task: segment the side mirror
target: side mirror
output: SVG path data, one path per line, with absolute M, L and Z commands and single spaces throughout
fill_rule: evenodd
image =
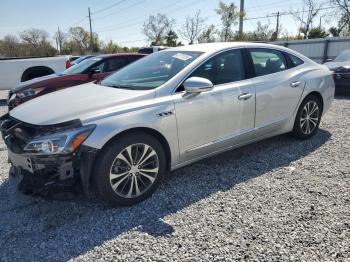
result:
M 213 89 L 213 83 L 208 79 L 200 77 L 190 77 L 192 78 L 188 78 L 183 84 L 186 93 L 193 94 L 209 91 Z

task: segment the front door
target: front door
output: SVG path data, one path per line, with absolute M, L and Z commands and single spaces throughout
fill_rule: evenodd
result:
M 179 90 L 174 96 L 175 110 L 176 114 L 181 161 L 188 161 L 204 155 L 218 151 L 240 142 L 244 139 L 248 139 L 254 128 L 255 106 L 255 91 L 251 80 L 246 79 L 241 49 L 235 49 L 218 54 L 210 59 L 194 71 L 189 77 L 196 76 L 210 79 L 214 85 L 213 91 L 203 92 L 195 96 L 189 97 L 183 96 L 185 91 Z

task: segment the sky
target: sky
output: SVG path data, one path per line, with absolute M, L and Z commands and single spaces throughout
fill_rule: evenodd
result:
M 152 14 L 163 13 L 177 21 L 173 26 L 175 30 L 181 28 L 185 20 L 186 16 L 192 16 L 197 10 L 201 10 L 201 16 L 206 18 L 206 24 L 212 24 L 220 26 L 220 17 L 214 12 L 220 0 L 98 0 L 5 0 L 1 0 L 0 19 L 0 38 L 7 34 L 17 34 L 25 29 L 34 28 L 44 29 L 52 36 L 57 31 L 58 25 L 62 31 L 66 31 L 72 26 L 81 26 L 89 31 L 89 25 L 87 17 L 88 13 L 88 7 L 91 7 L 92 19 L 92 25 L 93 31 L 98 33 L 100 39 L 104 41 L 112 40 L 124 46 L 144 46 L 149 45 L 141 31 L 143 22 Z M 275 28 L 276 18 L 263 18 L 277 12 L 284 12 L 292 10 L 301 10 L 302 6 L 302 0 L 245 0 L 245 10 L 247 20 L 244 21 L 244 31 L 253 30 L 259 20 L 262 24 L 270 24 L 271 29 Z M 296 33 L 298 24 L 292 16 L 285 15 L 280 18 L 283 32 Z M 233 2 L 239 7 L 240 0 L 224 0 L 223 2 L 229 3 Z

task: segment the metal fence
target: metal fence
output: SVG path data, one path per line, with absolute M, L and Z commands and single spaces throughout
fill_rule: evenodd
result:
M 343 50 L 350 49 L 350 37 L 334 37 L 330 38 L 312 39 L 302 40 L 284 41 L 280 41 L 270 42 L 273 44 L 284 46 L 296 51 L 302 54 L 319 63 L 323 63 L 329 58 L 333 59 L 340 54 Z

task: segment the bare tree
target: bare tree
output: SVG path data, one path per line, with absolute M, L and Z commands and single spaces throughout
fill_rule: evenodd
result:
M 339 16 L 338 27 L 331 27 L 329 31 L 334 36 L 346 35 L 350 35 L 350 2 L 347 0 L 331 0 L 330 2 L 336 6 L 337 7 L 334 15 Z
M 33 29 L 26 30 L 20 33 L 20 37 L 24 43 L 25 43 L 32 47 L 36 54 L 36 55 L 41 56 L 47 51 L 43 49 L 46 47 L 51 46 L 51 45 L 48 40 L 49 35 L 46 31 L 38 29 L 32 28 Z
M 309 33 L 312 28 L 312 27 L 314 20 L 319 14 L 322 9 L 324 2 L 323 1 L 315 0 L 303 0 L 303 7 L 302 11 L 298 10 L 291 10 L 290 13 L 301 25 L 300 28 L 300 33 L 301 31 L 304 35 L 304 39 L 307 39 Z
M 175 23 L 175 19 L 169 19 L 166 15 L 158 13 L 157 15 L 152 15 L 144 22 L 143 26 L 142 31 L 149 41 L 156 45 L 160 45 L 164 44 L 165 40 L 166 37 L 168 33 L 172 28 L 172 27 Z
M 183 26 L 181 31 L 180 32 L 180 36 L 181 34 L 182 38 L 188 41 L 190 45 L 198 42 L 198 38 L 199 36 L 202 32 L 204 28 L 204 25 L 205 19 L 200 16 L 200 11 L 199 9 L 193 17 L 191 17 L 187 16 L 186 19 L 185 23 Z
M 215 11 L 221 16 L 221 20 L 223 27 L 221 34 L 221 36 L 222 40 L 226 42 L 233 38 L 234 34 L 232 30 L 232 26 L 237 25 L 237 20 L 239 17 L 239 12 L 236 5 L 233 3 L 226 5 L 224 2 L 220 1 L 219 6 Z
M 350 2 L 347 0 L 333 0 L 329 1 L 331 2 L 339 8 L 337 9 L 339 9 L 343 12 L 347 14 L 347 16 L 349 16 L 350 18 Z
M 58 47 L 57 49 L 61 52 L 62 50 L 62 48 L 65 42 L 69 41 L 68 40 L 69 35 L 66 33 L 62 31 L 58 32 L 56 32 L 53 36 L 54 41 L 57 43 Z
M 79 50 L 79 54 L 84 54 L 89 50 L 90 38 L 90 34 L 84 28 L 77 26 L 78 27 L 73 27 L 69 29 L 69 34 L 72 42 L 70 44 L 71 47 L 70 48 L 74 50 L 76 48 L 80 49 Z

